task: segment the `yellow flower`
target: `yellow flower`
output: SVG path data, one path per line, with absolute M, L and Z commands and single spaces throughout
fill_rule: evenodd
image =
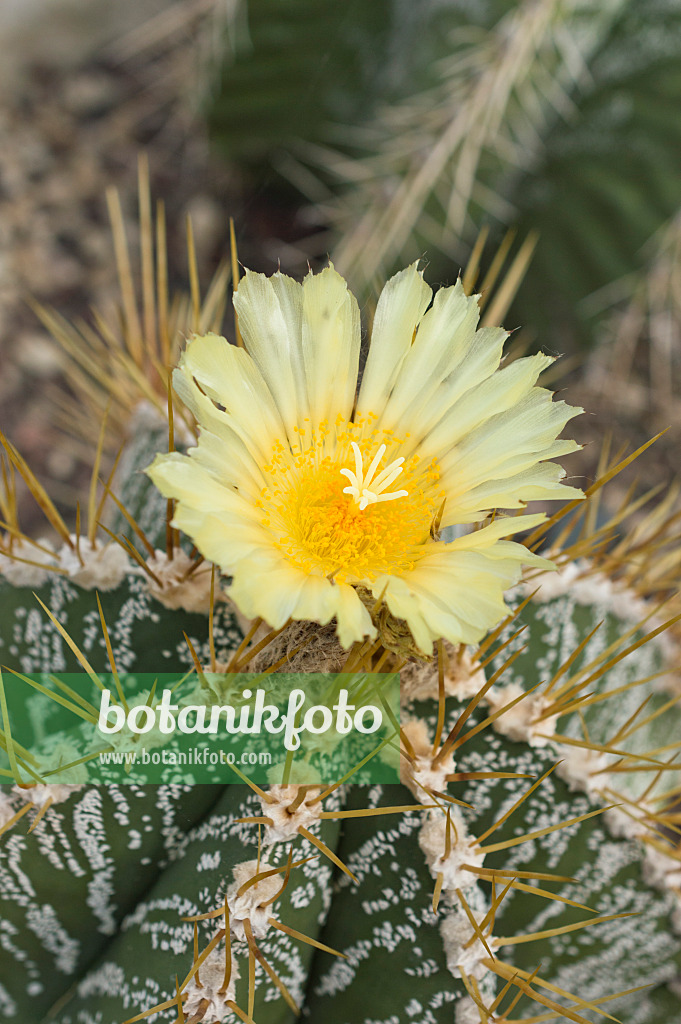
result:
M 496 328 L 478 328 L 478 297 L 467 297 L 460 283 L 433 294 L 414 264 L 390 279 L 380 296 L 359 394 L 360 316 L 357 302 L 334 267 L 307 276 L 302 285 L 284 275 L 245 274 L 234 297 L 245 351 L 212 334 L 192 339 L 174 377 L 176 391 L 196 417 L 201 429 L 199 444 L 188 453 L 158 456 L 148 472 L 163 494 L 177 501 L 174 524 L 191 538 L 200 552 L 233 577 L 231 596 L 246 616 L 260 617 L 277 629 L 290 618 L 328 623 L 335 615 L 342 645 L 376 634 L 369 614 L 356 589 L 359 585 L 384 601 L 392 615 L 405 620 L 419 648 L 430 655 L 434 639 L 474 643 L 505 615 L 504 591 L 519 578 L 522 565 L 548 565 L 520 544 L 503 538 L 536 525 L 544 517 L 528 514 L 502 518 L 446 544 L 432 527 L 444 505 L 440 527 L 482 522 L 494 508 L 519 509 L 529 500 L 571 498 L 582 493 L 560 483 L 564 471 L 548 460 L 578 448 L 572 440 L 555 440 L 567 421 L 578 412 L 534 384 L 552 358 L 541 355 L 520 359 L 499 370 L 506 332 Z

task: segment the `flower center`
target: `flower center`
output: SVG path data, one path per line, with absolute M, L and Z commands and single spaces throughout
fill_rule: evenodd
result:
M 418 455 L 393 457 L 405 443 L 387 430 L 370 430 L 370 421 L 337 422 L 333 431 L 323 423 L 306 439 L 306 431 L 300 430 L 300 450 L 296 452 L 280 442 L 275 443 L 271 464 L 264 470 L 268 483 L 258 503 L 263 511 L 262 523 L 275 537 L 275 544 L 290 561 L 308 574 L 332 576 L 339 582 L 366 583 L 383 574 L 398 575 L 410 571 L 424 551 L 432 523 L 444 496 L 437 487 L 439 471 L 435 460 L 427 464 Z M 387 490 L 399 478 L 404 487 L 396 491 Z M 354 460 L 354 471 L 347 467 Z

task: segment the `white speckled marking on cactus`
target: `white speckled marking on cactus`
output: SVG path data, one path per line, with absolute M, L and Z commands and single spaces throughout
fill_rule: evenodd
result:
M 24 674 L 65 672 L 67 654 L 71 657 L 65 642 L 32 597 L 27 597 L 28 608 L 18 608 L 10 629 L 15 655 Z M 153 620 L 158 613 L 159 604 L 149 593 L 143 571 L 128 573 L 123 584 L 129 596 L 123 601 L 114 619 L 107 622 L 118 671 L 133 671 L 139 659 L 134 640 L 137 626 Z M 62 575 L 52 574 L 47 582 L 49 593 L 43 597 L 45 604 L 68 631 L 73 628 L 72 616 L 76 617 L 75 624 L 82 635 L 82 649 L 89 657 L 93 652 L 106 659 L 106 649 L 96 602 L 93 594 L 88 609 L 83 611 L 84 590 Z M 234 617 L 228 607 L 224 604 L 224 614 L 216 615 L 214 623 L 214 640 L 217 652 L 233 650 L 242 635 L 236 628 Z M 174 645 L 160 644 L 157 651 L 158 671 L 163 671 L 165 664 L 192 666 L 192 655 L 180 631 Z M 190 628 L 189 637 L 202 663 L 209 664 L 210 650 L 207 635 L 198 636 Z

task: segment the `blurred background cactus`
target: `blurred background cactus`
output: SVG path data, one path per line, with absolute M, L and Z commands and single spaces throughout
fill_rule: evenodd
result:
M 208 110 L 213 137 L 230 159 L 248 167 L 255 180 L 273 187 L 273 171 L 314 204 L 326 229 L 322 245 L 360 290 L 426 251 L 435 277 L 451 278 L 451 265 L 465 262 L 484 223 L 499 242 L 507 229 L 539 234 L 537 271 L 520 286 L 512 312 L 518 323 L 532 324 L 546 342 L 562 349 L 591 338 L 594 324 L 582 302 L 592 293 L 644 269 L 642 248 L 676 212 L 681 198 L 675 167 L 680 140 L 675 115 L 681 16 L 674 5 L 618 0 L 597 6 L 575 2 L 461 4 L 457 1 L 406 5 L 394 0 L 368 5 L 250 0 L 244 20 L 249 30 L 237 37 Z
M 15 701 L 20 674 L 104 671 L 155 672 L 234 665 L 254 667 L 248 652 L 261 640 L 224 595 L 227 582 L 166 524 L 170 508 L 141 473 L 156 452 L 191 444 L 195 424 L 169 392 L 169 374 L 188 335 L 215 329 L 236 340 L 229 295 L 238 264 L 228 245 L 231 213 L 243 262 L 257 269 L 301 271 L 332 256 L 371 309 L 379 283 L 404 262 L 426 252 L 431 277 L 482 288 L 487 321 L 521 325 L 509 358 L 533 346 L 582 355 L 566 379 L 574 400 L 600 413 L 577 434 L 597 442 L 570 463 L 591 485 L 587 501 L 526 541 L 551 553 L 560 571 L 525 581 L 509 620 L 476 650 L 443 649 L 431 662 L 402 665 L 403 787 L 256 790 L 243 785 L 91 788 L 77 768 L 70 788 L 1 789 L 2 959 L 0 1005 L 7 1020 L 118 1024 L 142 1015 L 163 1021 L 291 1021 L 300 1007 L 313 1024 L 489 1022 L 619 1019 L 627 1024 L 681 1023 L 681 862 L 679 858 L 678 496 L 660 484 L 677 465 L 679 354 L 677 117 L 681 16 L 674 5 L 622 0 L 605 3 L 350 3 L 245 1 L 163 5 L 151 21 L 140 13 L 104 50 L 98 40 L 60 70 L 41 52 L 24 61 L 21 88 L 11 79 L 3 87 L 0 223 L 12 254 L 1 270 L 4 451 L 1 495 L 0 626 L 4 691 Z M 70 758 L 61 734 L 72 711 L 34 691 L 12 736 L 3 717 L 4 771 L 18 742 L 39 741 L 54 765 Z M 335 669 L 376 667 L 381 649 L 340 651 L 329 633 L 315 628 L 301 640 Z M 296 663 L 301 636 L 282 635 L 258 651 L 257 670 Z M 634 461 L 600 443 L 607 429 L 635 444 L 671 423 L 671 431 Z M 48 343 L 34 312 L 58 343 Z M 28 290 L 35 312 L 19 305 Z

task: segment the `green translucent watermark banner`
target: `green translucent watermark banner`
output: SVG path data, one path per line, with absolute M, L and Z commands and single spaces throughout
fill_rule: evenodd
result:
M 8 785 L 206 784 L 233 783 L 331 785 L 345 779 L 362 784 L 399 782 L 399 674 L 374 673 L 273 673 L 99 674 L 74 673 L 25 675 L 5 672 L 1 693 L 0 780 Z

